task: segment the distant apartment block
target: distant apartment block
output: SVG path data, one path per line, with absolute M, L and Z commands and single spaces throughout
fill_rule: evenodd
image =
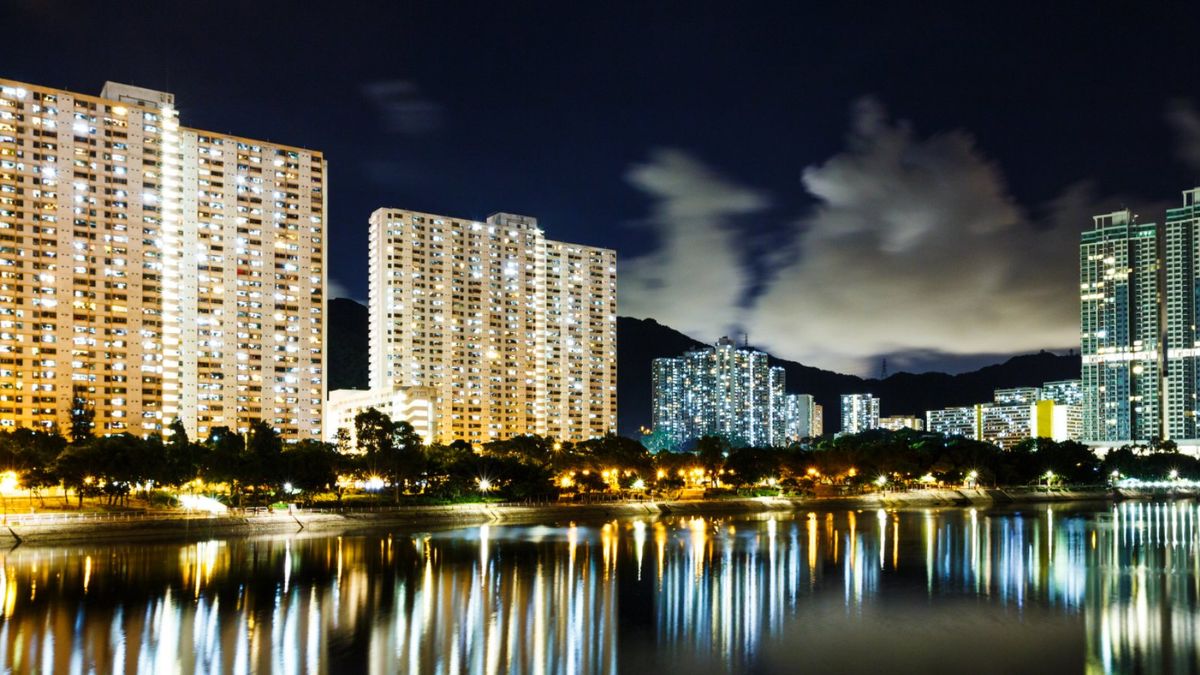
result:
M 926 411 L 927 429 L 932 432 L 984 441 L 1008 450 L 1027 438 L 1049 438 L 1056 441 L 1078 440 L 1083 432 L 1082 410 L 1080 405 L 1061 402 L 1078 399 L 1078 381 L 1049 382 L 1041 387 L 1026 387 L 994 390 L 994 400 L 990 403 Z
M 1082 406 L 1083 400 L 1082 381 L 1078 379 L 1047 382 L 1042 385 L 1039 400 L 1050 400 L 1062 405 Z
M 616 429 L 616 254 L 613 250 L 548 240 L 534 217 L 497 213 L 484 222 L 386 207 L 371 214 L 369 240 L 370 386 L 380 396 L 411 387 L 432 391 L 436 434 L 439 441 L 465 440 L 475 445 L 527 433 L 575 441 L 606 435 Z
M 841 433 L 853 434 L 880 428 L 880 399 L 869 394 L 847 394 L 841 396 Z
M 785 376 L 782 368 L 768 366 L 768 356 L 764 352 L 736 347 L 729 338 L 723 338 L 713 347 L 689 352 L 680 357 L 655 359 L 653 366 L 653 415 L 654 433 L 668 448 L 679 449 L 707 435 L 721 436 L 735 446 L 762 446 L 783 445 L 796 439 L 793 434 L 803 433 L 806 427 L 811 434 L 812 398 L 791 398 L 785 395 Z M 811 416 L 804 420 L 789 416 L 806 414 Z
M 173 94 L 110 82 L 95 96 L 0 79 L 0 426 L 68 429 L 72 397 L 77 394 L 94 408 L 95 433 L 156 434 L 179 418 L 191 436 L 205 437 L 217 426 L 245 432 L 253 421 L 264 420 L 289 440 L 321 437 L 321 412 L 325 391 L 326 161 L 318 151 L 182 126 Z
M 974 439 L 980 439 L 982 434 L 980 426 L 980 406 L 972 405 L 926 411 L 926 429 L 931 432 L 951 436 Z
M 898 431 L 902 429 L 906 429 L 918 431 L 922 431 L 924 428 L 925 421 L 919 417 L 907 416 L 890 416 L 880 418 L 879 423 L 879 428 L 891 431 Z
M 819 437 L 822 433 L 823 427 L 821 416 L 823 411 L 820 405 L 816 404 L 812 395 L 804 394 L 785 394 L 784 429 L 785 443 L 797 442 L 803 439 Z

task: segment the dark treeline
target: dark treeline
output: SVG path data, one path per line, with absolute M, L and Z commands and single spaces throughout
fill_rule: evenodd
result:
M 1150 448 L 1128 447 L 1110 451 L 1102 459 L 1081 443 L 1030 439 L 1007 451 L 979 441 L 906 430 L 820 438 L 784 448 L 732 448 L 718 437 L 701 438 L 693 452 L 652 454 L 637 440 L 612 435 L 576 443 L 527 435 L 486 444 L 478 452 L 465 442 L 425 444 L 409 423 L 391 421 L 385 414 L 370 409 L 355 418 L 355 445 L 344 432 L 335 445 L 310 440 L 287 444 L 266 423 L 253 423 L 245 435 L 218 427 L 202 442 L 189 439 L 181 423 L 173 422 L 166 437 L 141 438 L 128 434 L 94 437 L 86 424 L 73 425 L 71 440 L 52 432 L 22 429 L 0 432 L 0 471 L 15 471 L 21 485 L 40 495 L 53 486 L 74 493 L 81 506 L 84 496 L 100 497 L 112 504 L 124 504 L 134 492 L 170 488 L 224 495 L 231 504 L 259 504 L 279 500 L 310 502 L 315 499 L 342 499 L 346 493 L 379 493 L 373 499 L 397 502 L 414 499 L 456 501 L 490 498 L 515 500 L 556 498 L 564 494 L 670 491 L 685 488 L 769 489 L 798 494 L 818 492 L 823 484 L 860 489 L 899 489 L 931 484 L 960 485 L 1103 484 L 1116 473 L 1122 477 L 1161 481 L 1170 477 L 1200 479 L 1200 460 L 1178 453 L 1169 443 Z

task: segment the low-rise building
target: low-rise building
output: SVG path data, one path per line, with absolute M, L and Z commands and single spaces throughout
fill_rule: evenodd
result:
M 360 413 L 373 408 L 386 415 L 394 422 L 409 422 L 427 445 L 436 439 L 434 392 L 431 388 L 412 387 L 389 390 L 332 390 L 325 405 L 324 422 L 324 441 L 332 443 L 345 443 L 346 447 L 341 449 L 353 451 L 357 446 L 355 418 Z

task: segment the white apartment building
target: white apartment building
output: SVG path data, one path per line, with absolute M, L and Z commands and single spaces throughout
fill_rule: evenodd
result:
M 880 418 L 880 399 L 869 394 L 846 394 L 841 396 L 841 433 L 855 434 L 879 428 Z
M 432 390 L 425 388 L 403 388 L 390 391 L 358 390 L 347 389 L 330 391 L 324 414 L 324 441 L 339 444 L 343 441 L 351 452 L 357 447 L 355 416 L 372 408 L 386 415 L 394 422 L 407 421 L 421 437 L 425 444 L 436 442 L 435 417 Z M 344 440 L 338 437 L 344 433 Z
M 616 429 L 616 256 L 613 250 L 547 240 L 533 217 L 496 213 L 483 222 L 398 209 L 377 209 L 370 218 L 370 386 L 378 392 L 417 386 L 432 389 L 435 408 L 436 437 L 442 442 L 463 439 L 476 445 L 521 434 L 535 434 L 575 441 L 604 435 Z
M 108 82 L 98 97 L 0 79 L 0 426 L 68 429 L 72 396 L 78 394 L 95 409 L 95 433 L 156 433 L 178 417 L 194 438 L 222 426 L 245 432 L 256 419 L 270 423 L 288 439 L 319 438 L 324 388 L 324 326 L 326 163 L 320 152 L 181 126 L 174 94 Z

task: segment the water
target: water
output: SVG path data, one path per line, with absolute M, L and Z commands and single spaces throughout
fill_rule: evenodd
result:
M 1199 672 L 1200 506 L 1192 502 L 1001 510 L 956 509 L 821 512 L 734 518 L 674 518 L 544 526 L 486 526 L 434 532 L 402 532 L 334 537 L 253 538 L 174 544 L 20 547 L 0 556 L 0 661 L 10 672 L 273 673 L 622 673 L 963 672 L 977 673 L 1070 672 Z

